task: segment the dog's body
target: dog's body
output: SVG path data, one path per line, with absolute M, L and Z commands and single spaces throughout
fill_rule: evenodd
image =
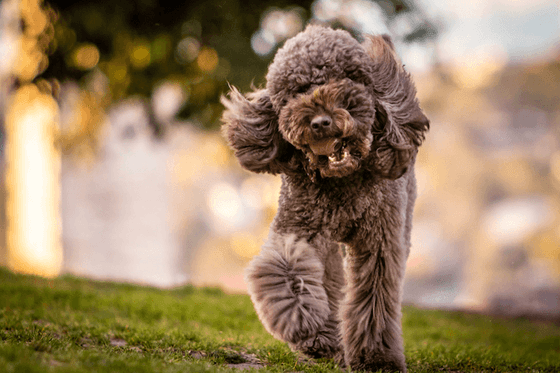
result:
M 278 212 L 272 225 L 268 240 L 249 266 L 246 277 L 250 294 L 260 319 L 271 334 L 312 357 L 332 357 L 356 370 L 406 370 L 401 332 L 401 293 L 406 260 L 409 252 L 412 213 L 416 192 L 413 164 L 429 123 L 419 107 L 414 86 L 401 64 L 388 37 L 368 37 L 361 45 L 346 32 L 311 25 L 280 49 L 269 69 L 266 88 L 254 92 L 245 97 L 233 88 L 229 100 L 225 99 L 224 131 L 240 162 L 248 170 L 282 175 L 282 187 Z M 345 252 L 343 261 L 341 243 Z

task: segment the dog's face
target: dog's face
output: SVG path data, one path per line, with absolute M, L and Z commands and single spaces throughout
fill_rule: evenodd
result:
M 250 171 L 271 173 L 300 174 L 304 172 L 314 182 L 320 178 L 344 177 L 361 170 L 371 172 L 382 178 L 395 179 L 401 177 L 409 167 L 430 123 L 419 107 L 413 82 L 398 58 L 390 38 L 386 36 L 367 36 L 362 44 L 357 42 L 348 32 L 310 25 L 306 30 L 286 42 L 278 52 L 269 68 L 266 87 L 245 95 L 233 88 L 228 99 L 224 97 L 221 102 L 227 107 L 222 118 L 224 123 L 223 130 L 241 165 Z
M 279 129 L 285 140 L 303 152 L 307 158 L 311 169 L 319 171 L 322 177 L 341 177 L 349 175 L 359 168 L 362 160 L 370 154 L 373 137 L 372 131 L 375 114 L 374 101 L 366 87 L 349 79 L 344 79 L 314 87 L 290 100 L 281 110 L 279 116 Z

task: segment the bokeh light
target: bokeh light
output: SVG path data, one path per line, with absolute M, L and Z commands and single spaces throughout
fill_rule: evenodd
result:
M 78 68 L 84 70 L 88 70 L 94 68 L 98 64 L 100 56 L 98 48 L 92 44 L 84 44 L 77 47 L 74 52 L 73 57 L 73 64 Z
M 212 186 L 207 197 L 207 202 L 210 209 L 216 219 L 216 223 L 221 227 L 226 230 L 235 228 L 243 217 L 243 210 L 242 201 L 236 188 L 230 184 L 225 182 L 221 182 Z
M 144 69 L 150 64 L 151 60 L 151 54 L 150 43 L 146 40 L 139 39 L 134 42 L 130 52 L 130 61 L 133 67 L 137 69 Z
M 180 83 L 167 81 L 162 83 L 155 88 L 151 99 L 154 112 L 154 114 L 159 121 L 163 123 L 170 122 L 175 116 L 188 99 L 188 95 L 183 88 Z
M 277 45 L 301 31 L 303 28 L 303 9 L 298 7 L 292 7 L 283 10 L 275 8 L 268 9 L 263 15 L 260 22 L 261 26 L 251 37 L 251 46 L 256 54 L 262 56 L 267 56 L 274 50 Z
M 186 37 L 180 41 L 177 45 L 176 52 L 176 57 L 179 62 L 183 64 L 192 62 L 192 61 L 196 60 L 199 54 L 200 48 L 200 44 L 198 40 L 192 37 Z
M 201 49 L 197 57 L 197 63 L 200 69 L 205 72 L 210 72 L 214 70 L 218 65 L 219 60 L 217 52 L 212 48 L 205 47 Z
M 21 20 L 26 26 L 22 30 L 16 43 L 18 53 L 16 61 L 12 67 L 14 75 L 24 81 L 30 81 L 36 76 L 44 71 L 48 65 L 48 59 L 45 52 L 54 35 L 54 28 L 52 22 L 55 15 L 39 1 L 35 0 L 27 0 L 19 2 L 19 8 L 21 16 Z
M 260 30 L 252 35 L 251 40 L 251 45 L 255 53 L 262 56 L 265 56 L 271 53 L 273 49 L 276 45 L 276 40 L 274 36 L 271 31 L 265 30 Z

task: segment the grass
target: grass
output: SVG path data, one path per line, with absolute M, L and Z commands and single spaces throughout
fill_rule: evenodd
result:
M 341 372 L 335 364 L 326 360 L 311 360 L 291 351 L 287 346 L 268 335 L 259 322 L 248 296 L 224 294 L 220 289 L 187 287 L 171 290 L 161 290 L 137 286 L 91 281 L 67 276 L 52 280 L 14 274 L 0 267 L 0 372 L 228 372 L 244 368 L 257 369 L 261 372 Z M 551 323 L 502 319 L 464 313 L 417 309 L 409 306 L 404 309 L 403 323 L 407 361 L 410 372 L 560 372 L 560 326 Z

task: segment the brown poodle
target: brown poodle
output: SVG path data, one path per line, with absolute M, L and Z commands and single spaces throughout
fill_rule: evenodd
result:
M 241 165 L 250 171 L 282 174 L 282 185 L 278 211 L 261 253 L 252 260 L 246 274 L 250 294 L 260 320 L 271 334 L 312 357 L 331 357 L 355 370 L 406 371 L 401 328 L 402 283 L 409 250 L 413 207 L 416 196 L 414 164 L 418 148 L 430 123 L 419 107 L 413 82 L 396 55 L 393 45 L 388 36 L 367 36 L 361 44 L 345 31 L 316 26 L 310 26 L 285 44 L 277 53 L 268 71 L 266 87 L 243 96 L 233 88 L 228 99 L 221 100 L 227 109 L 223 115 L 223 130 Z

